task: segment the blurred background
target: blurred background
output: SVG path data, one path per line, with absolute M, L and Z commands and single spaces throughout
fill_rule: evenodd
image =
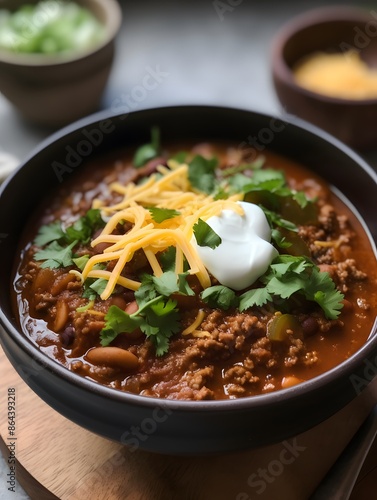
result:
M 272 38 L 283 24 L 301 12 L 329 4 L 322 0 L 286 1 L 220 0 L 166 0 L 157 2 L 152 0 L 134 1 L 120 0 L 123 13 L 122 27 L 116 40 L 116 54 L 112 71 L 101 104 L 102 109 L 108 108 L 121 112 L 127 112 L 143 108 L 188 103 L 232 106 L 278 114 L 281 110 L 272 86 L 270 67 L 270 46 Z M 0 94 L 0 150 L 7 151 L 22 159 L 43 139 L 52 131 L 25 122 L 7 100 Z M 340 2 L 335 0 L 330 5 L 354 5 L 362 8 L 362 3 L 344 0 Z M 147 88 L 144 82 L 147 74 L 153 75 Z M 365 8 L 373 8 L 365 3 Z
M 145 108 L 184 104 L 210 104 L 236 107 L 279 115 L 282 111 L 274 92 L 271 79 L 270 56 L 271 40 L 284 23 L 300 13 L 329 3 L 322 0 L 253 1 L 249 0 L 173 0 L 155 1 L 151 0 L 131 1 L 121 0 L 123 16 L 121 29 L 116 40 L 116 53 L 113 68 L 101 102 L 100 109 L 111 109 L 115 112 L 124 113 Z M 0 94 L 0 152 L 9 153 L 21 160 L 27 157 L 40 142 L 51 134 L 52 130 L 26 122 L 4 96 Z M 6 487 L 6 466 L 2 460 L 0 466 L 0 500 L 28 498 L 18 485 L 16 494 L 10 494 Z M 374 8 L 370 3 L 333 0 L 330 4 Z M 365 155 L 370 162 L 374 162 L 377 155 L 372 151 Z

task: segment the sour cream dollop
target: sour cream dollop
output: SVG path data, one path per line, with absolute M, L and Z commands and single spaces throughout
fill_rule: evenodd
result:
M 223 210 L 219 216 L 210 217 L 206 222 L 223 241 L 215 248 L 198 246 L 194 235 L 192 241 L 206 269 L 223 285 L 236 290 L 241 290 L 250 286 L 261 276 L 265 273 L 273 259 L 278 255 L 278 251 L 271 244 L 271 230 L 263 210 L 255 204 L 244 202 L 238 202 L 244 210 L 244 215 L 240 215 L 231 210 Z

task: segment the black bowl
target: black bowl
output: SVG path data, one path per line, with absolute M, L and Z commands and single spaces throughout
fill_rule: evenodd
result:
M 372 241 L 377 239 L 377 220 L 373 208 L 377 194 L 377 177 L 374 171 L 350 149 L 320 130 L 295 118 L 281 119 L 248 111 L 215 107 L 187 106 L 138 111 L 125 116 L 101 113 L 80 121 L 55 134 L 42 144 L 4 184 L 0 193 L 1 264 L 0 269 L 0 317 L 4 330 L 1 334 L 1 342 L 7 356 L 26 383 L 53 408 L 78 424 L 98 434 L 140 449 L 173 454 L 200 454 L 230 451 L 272 444 L 303 432 L 331 416 L 357 396 L 360 383 L 355 388 L 355 380 L 370 381 L 377 372 L 377 337 L 374 329 L 365 345 L 345 362 L 324 374 L 294 387 L 265 395 L 236 400 L 194 402 L 163 400 L 129 394 L 106 387 L 76 375 L 42 353 L 21 332 L 11 307 L 10 291 L 13 262 L 19 238 L 29 216 L 43 197 L 67 178 L 85 162 L 116 147 L 139 144 L 148 141 L 151 126 L 158 125 L 165 142 L 188 140 L 233 140 L 257 153 L 267 146 L 273 151 L 306 165 L 342 192 L 359 212 Z

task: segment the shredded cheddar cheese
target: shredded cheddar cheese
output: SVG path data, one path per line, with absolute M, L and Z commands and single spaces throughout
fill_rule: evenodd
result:
M 377 97 L 377 71 L 370 68 L 360 57 L 359 53 L 355 51 L 350 51 L 343 53 L 316 53 L 309 56 L 294 68 L 294 74 L 296 82 L 303 87 L 315 92 L 326 95 L 331 96 L 348 99 L 364 99 Z
M 122 274 L 127 263 L 131 261 L 137 251 L 142 250 L 155 276 L 160 276 L 163 272 L 156 255 L 172 246 L 176 247 L 175 274 L 182 274 L 184 266 L 184 258 L 188 262 L 189 274 L 196 275 L 202 287 L 207 289 L 211 284 L 210 277 L 194 246 L 190 242 L 193 232 L 193 227 L 199 218 L 205 220 L 227 209 L 243 215 L 243 208 L 236 202 L 242 199 L 242 195 L 235 195 L 226 199 L 216 200 L 209 195 L 195 192 L 190 184 L 188 176 L 188 165 L 170 161 L 168 167 L 158 166 L 158 174 L 151 175 L 146 181 L 139 185 L 132 183 L 125 185 L 116 182 L 109 185 L 112 191 L 123 196 L 123 200 L 113 205 L 105 206 L 102 201 L 94 200 L 93 207 L 100 208 L 107 221 L 102 233 L 91 242 L 93 247 L 104 242 L 109 246 L 100 254 L 91 256 L 81 274 L 82 281 L 88 278 L 102 278 L 109 281 L 100 297 L 104 300 L 109 298 L 117 284 L 135 291 L 140 287 L 140 282 L 128 278 Z M 154 220 L 148 207 L 176 210 L 180 214 L 159 223 Z M 115 262 L 111 271 L 95 268 L 99 264 L 107 263 L 111 261 Z M 113 234 L 118 224 L 127 224 L 126 234 Z M 200 325 L 201 321 L 194 325 L 193 331 Z
M 205 313 L 201 308 L 198 312 L 197 316 L 193 323 L 186 328 L 186 329 L 182 331 L 182 335 L 187 335 L 194 332 L 199 327 L 203 320 L 205 316 Z

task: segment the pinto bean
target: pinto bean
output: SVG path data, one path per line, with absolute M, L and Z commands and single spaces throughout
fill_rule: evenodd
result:
M 334 279 L 336 278 L 336 266 L 327 264 L 321 264 L 318 266 L 321 272 L 327 272 L 333 280 Z
M 138 310 L 138 306 L 136 301 L 132 301 L 126 306 L 125 311 L 126 313 L 130 315 L 134 313 Z M 134 339 L 140 338 L 143 334 L 143 333 L 140 328 L 138 328 L 132 332 L 127 332 L 127 338 Z
M 127 303 L 125 299 L 121 296 L 119 295 L 115 295 L 111 297 L 110 296 L 110 301 L 111 305 L 114 305 L 118 307 L 123 310 L 127 307 Z
M 100 347 L 94 348 L 88 351 L 86 355 L 87 360 L 91 363 L 95 365 L 102 365 L 109 366 L 115 368 L 120 368 L 131 371 L 137 369 L 139 361 L 137 357 L 128 350 L 116 347 L 109 346 L 107 347 Z
M 60 293 L 67 288 L 68 283 L 77 279 L 76 278 L 75 276 L 71 274 L 65 274 L 63 275 L 58 277 L 57 279 L 51 288 L 51 295 L 56 296 Z
M 35 292 L 38 290 L 46 291 L 50 291 L 56 279 L 56 272 L 49 268 L 40 268 L 37 275 L 35 280 L 33 283 L 33 291 Z
M 127 314 L 131 314 L 135 313 L 138 309 L 138 305 L 136 301 L 132 301 L 126 306 L 125 311 Z
M 53 331 L 57 333 L 58 332 L 62 330 L 65 326 L 68 320 L 69 312 L 69 307 L 67 303 L 63 300 L 58 300 L 56 304 L 56 313 L 53 325 Z

